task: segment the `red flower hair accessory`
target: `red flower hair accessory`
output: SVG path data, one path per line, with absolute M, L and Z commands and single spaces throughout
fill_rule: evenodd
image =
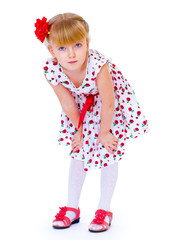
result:
M 36 28 L 35 33 L 36 37 L 43 43 L 47 35 L 51 33 L 49 31 L 48 33 L 49 23 L 47 20 L 47 18 L 43 17 L 41 21 L 41 19 L 37 19 L 35 25 Z

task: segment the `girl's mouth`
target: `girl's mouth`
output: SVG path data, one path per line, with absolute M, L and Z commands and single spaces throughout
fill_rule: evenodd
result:
M 78 62 L 76 61 L 71 61 L 68 63 L 72 64 Z

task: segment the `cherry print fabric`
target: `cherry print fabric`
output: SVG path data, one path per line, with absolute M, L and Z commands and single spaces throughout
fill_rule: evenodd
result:
M 83 146 L 74 153 L 70 152 L 69 154 L 73 160 L 74 159 L 84 161 L 84 169 L 85 171 L 102 168 L 121 160 L 125 152 L 127 139 L 136 138 L 141 135 L 148 132 L 148 122 L 143 114 L 135 95 L 134 91 L 115 64 L 112 63 L 112 60 L 107 58 L 102 54 L 95 50 L 90 49 L 89 51 L 86 75 L 81 85 L 77 88 L 68 78 L 64 73 L 61 65 L 51 58 L 43 62 L 43 69 L 46 77 L 54 86 L 61 84 L 69 90 L 73 96 L 78 107 L 80 113 L 89 94 L 95 94 L 99 92 L 96 83 L 97 74 L 98 74 L 101 68 L 105 63 L 109 64 L 110 73 L 112 76 L 113 84 L 115 95 L 115 103 L 113 120 L 110 131 L 119 141 L 118 147 L 113 154 L 109 153 L 101 143 L 97 146 L 96 143 L 99 132 L 101 120 L 100 115 L 102 105 L 100 95 L 94 96 L 94 102 L 93 111 L 87 111 L 83 121 Z M 71 140 L 77 130 L 74 125 L 62 109 L 61 115 L 61 119 L 58 140 L 58 145 L 71 146 Z

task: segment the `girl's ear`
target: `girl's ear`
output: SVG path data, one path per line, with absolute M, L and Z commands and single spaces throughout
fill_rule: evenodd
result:
M 51 54 L 54 59 L 55 57 L 55 55 L 51 46 L 49 45 L 47 48 L 48 50 Z

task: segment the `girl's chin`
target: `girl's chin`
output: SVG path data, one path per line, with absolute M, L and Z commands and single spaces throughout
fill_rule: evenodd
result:
M 82 66 L 78 66 L 76 65 L 75 67 L 75 64 L 69 64 L 68 66 L 66 65 L 67 66 L 62 66 L 63 70 L 68 71 L 80 71 L 82 68 Z

